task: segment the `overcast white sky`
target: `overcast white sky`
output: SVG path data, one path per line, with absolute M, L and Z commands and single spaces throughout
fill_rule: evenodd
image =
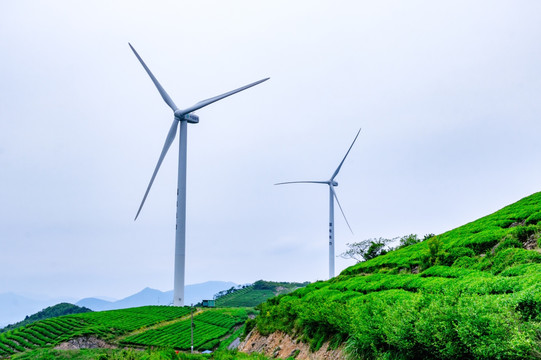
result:
M 314 281 L 328 277 L 328 188 L 321 186 L 273 186 L 275 182 L 307 179 L 326 180 L 333 173 L 360 126 L 362 131 L 338 177 L 338 196 L 354 231 L 353 236 L 336 212 L 336 254 L 345 250 L 345 244 L 369 238 L 445 232 L 540 190 L 541 2 L 533 1 L 39 1 L 3 0 L 0 9 L 0 291 L 80 298 L 99 295 L 121 298 L 148 286 L 162 290 L 172 290 L 178 139 L 172 146 L 137 223 L 133 221 L 173 117 L 127 44 L 131 42 L 180 108 L 270 75 L 271 80 L 198 111 L 201 122 L 188 128 L 187 284 L 217 279 L 245 283 L 261 279 L 281 281 Z M 337 273 L 354 262 L 337 258 Z

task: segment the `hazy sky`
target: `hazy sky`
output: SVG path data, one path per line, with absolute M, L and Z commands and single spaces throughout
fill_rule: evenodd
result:
M 100 295 L 121 298 L 148 286 L 162 290 L 172 290 L 178 139 L 172 146 L 137 222 L 133 221 L 172 120 L 172 114 L 128 46 L 130 41 L 180 108 L 268 76 L 271 80 L 198 111 L 201 122 L 188 128 L 187 284 L 219 279 L 243 283 L 259 280 L 312 281 L 328 277 L 328 189 L 323 186 L 272 186 L 276 182 L 307 179 L 326 180 L 331 176 L 360 127 L 361 133 L 339 175 L 337 193 L 354 232 L 353 236 L 336 212 L 336 254 L 345 251 L 345 244 L 373 237 L 392 237 L 410 234 L 441 233 L 485 215 L 541 189 L 541 120 L 541 2 L 537 1 L 41 1 L 2 0 L 0 10 L 0 291 L 78 297 Z M 337 258 L 337 273 L 354 262 Z

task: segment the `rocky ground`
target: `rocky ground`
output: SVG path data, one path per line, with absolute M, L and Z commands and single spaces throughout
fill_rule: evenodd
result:
M 328 350 L 328 343 L 325 343 L 317 352 L 310 352 L 308 345 L 290 337 L 289 335 L 279 332 L 274 333 L 267 336 L 261 335 L 255 328 L 239 346 L 237 350 L 247 353 L 258 352 L 274 358 L 285 359 L 289 357 L 293 357 L 298 360 L 337 360 L 346 358 L 342 347 L 332 350 Z
M 82 337 L 74 338 L 60 344 L 55 347 L 55 349 L 66 350 L 86 349 L 87 348 L 93 349 L 94 348 L 114 348 L 115 346 L 109 344 L 104 341 L 93 336 L 84 336 Z

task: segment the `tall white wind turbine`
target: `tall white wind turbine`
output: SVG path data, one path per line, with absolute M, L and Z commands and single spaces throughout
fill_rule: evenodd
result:
M 269 78 L 263 79 L 234 90 L 199 102 L 185 109 L 179 109 L 172 100 L 163 88 L 131 44 L 129 44 L 131 49 L 153 82 L 165 102 L 174 111 L 174 118 L 171 126 L 166 138 L 163 148 L 139 208 L 135 217 L 135 221 L 140 213 L 160 167 L 165 156 L 176 135 L 179 123 L 180 123 L 178 177 L 177 200 L 176 227 L 175 256 L 174 285 L 174 299 L 173 304 L 176 306 L 184 306 L 185 255 L 186 203 L 186 169 L 187 147 L 187 123 L 195 124 L 199 122 L 199 118 L 193 112 L 215 102 L 268 80 Z
M 325 184 L 329 186 L 329 278 L 333 278 L 335 275 L 335 268 L 334 264 L 335 252 L 334 229 L 334 199 L 335 199 L 350 230 L 353 233 L 348 221 L 338 199 L 336 192 L 334 189 L 338 184 L 334 179 L 336 178 L 344 162 L 355 142 L 361 130 L 360 128 L 347 152 L 337 168 L 334 172 L 329 180 L 325 181 L 297 181 L 277 183 L 276 185 L 304 183 L 319 184 Z

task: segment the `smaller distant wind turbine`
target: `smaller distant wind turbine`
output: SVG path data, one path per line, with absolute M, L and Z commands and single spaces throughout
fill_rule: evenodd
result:
M 334 187 L 338 186 L 338 184 L 334 179 L 338 174 L 343 164 L 355 142 L 361 130 L 360 128 L 347 152 L 337 168 L 328 181 L 295 181 L 278 183 L 274 185 L 292 184 L 301 183 L 324 184 L 329 185 L 329 278 L 333 278 L 335 275 L 335 271 L 334 260 L 335 256 L 334 227 L 334 199 L 335 199 L 350 230 L 353 233 L 348 221 L 337 197 Z

